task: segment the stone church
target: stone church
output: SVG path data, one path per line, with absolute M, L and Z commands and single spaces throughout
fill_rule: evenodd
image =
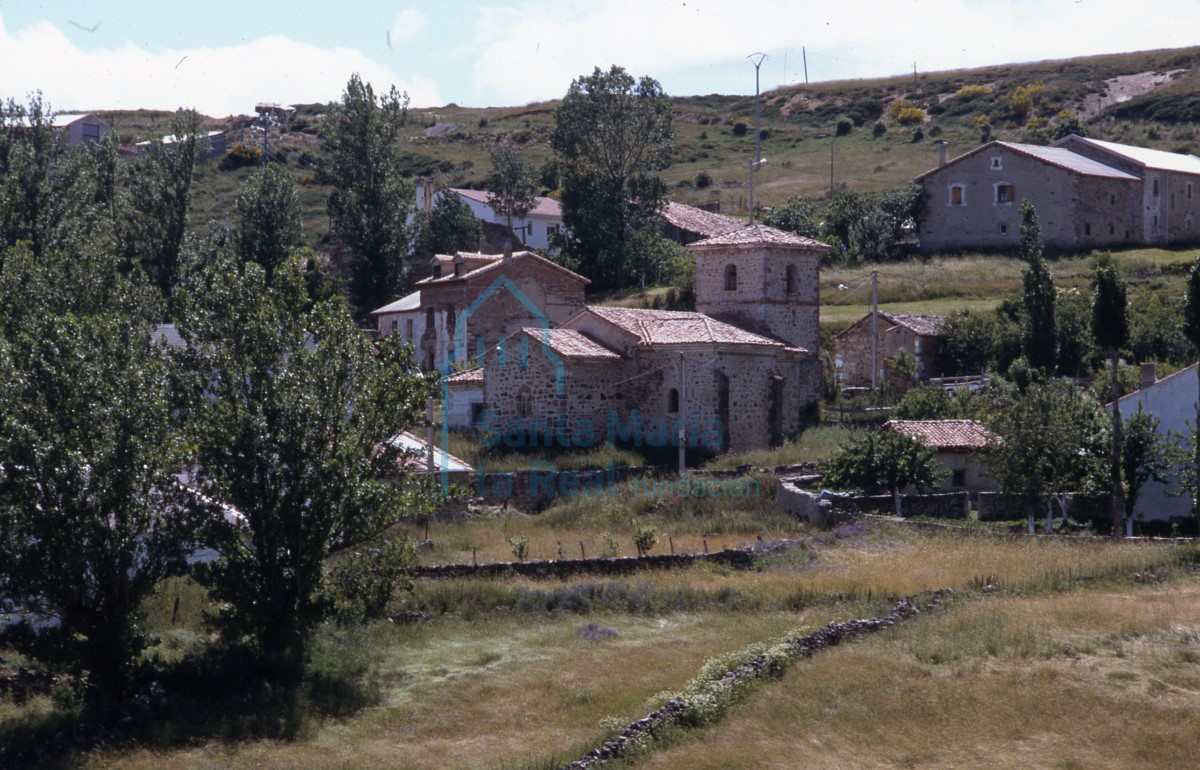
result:
M 689 244 L 697 265 L 695 313 L 585 305 L 562 323 L 526 326 L 485 351 L 481 375 L 458 378 L 482 386 L 477 426 L 509 441 L 539 442 L 584 447 L 608 441 L 643 446 L 677 446 L 681 432 L 688 445 L 714 451 L 738 451 L 779 444 L 812 417 L 821 394 L 818 317 L 820 259 L 828 247 L 817 241 L 759 225 L 752 225 Z

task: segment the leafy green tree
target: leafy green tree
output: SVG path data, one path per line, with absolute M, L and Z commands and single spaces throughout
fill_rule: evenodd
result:
M 175 141 L 169 144 L 161 142 L 151 143 L 142 158 L 128 166 L 123 205 L 123 216 L 118 226 L 120 247 L 129 265 L 141 265 L 165 295 L 170 296 L 179 280 L 180 257 L 187 228 L 192 183 L 196 165 L 207 143 L 200 135 L 200 117 L 194 110 L 178 110 L 172 120 L 171 128 Z
M 820 218 L 815 200 L 804 196 L 792 195 L 784 205 L 775 207 L 764 213 L 760 220 L 766 225 L 808 237 L 817 237 L 820 232 Z
M 263 268 L 269 284 L 278 265 L 295 255 L 303 237 L 303 229 L 299 199 L 291 177 L 281 164 L 271 163 L 256 171 L 239 190 L 236 203 L 240 219 L 236 233 L 237 252 L 242 260 L 255 262 Z
M 377 97 L 372 87 L 354 73 L 348 82 L 340 103 L 334 106 L 322 127 L 326 159 L 319 168 L 321 181 L 333 186 L 328 205 L 334 235 L 348 250 L 354 259 L 349 285 L 351 302 L 360 317 L 396 298 L 405 286 L 404 259 L 411 245 L 408 218 L 413 209 L 415 198 L 412 184 L 403 178 L 403 160 L 399 142 L 401 130 L 406 121 L 408 98 L 393 86 L 387 94 Z
M 1119 400 L 1121 396 L 1119 371 L 1120 351 L 1127 343 L 1130 335 L 1126 287 L 1125 282 L 1113 264 L 1109 262 L 1097 266 L 1092 307 L 1092 331 L 1097 343 L 1104 351 L 1109 360 L 1111 368 L 1110 378 L 1111 386 L 1112 420 L 1110 476 L 1113 496 L 1113 531 L 1131 533 L 1132 520 L 1125 520 L 1124 487 L 1122 480 L 1122 424 Z
M 1124 517 L 1127 522 L 1132 521 L 1137 500 L 1144 485 L 1151 480 L 1161 482 L 1170 476 L 1178 451 L 1178 446 L 1164 434 L 1159 433 L 1159 419 L 1143 409 L 1139 408 L 1129 419 L 1124 428 L 1121 459 L 1122 470 Z
M 897 405 L 895 411 L 895 418 L 905 420 L 931 420 L 950 419 L 954 411 L 953 396 L 942 387 L 915 387 L 906 391 Z
M 36 256 L 26 248 L 9 251 L 0 275 L 0 583 L 4 588 L 0 602 L 57 619 L 57 626 L 10 640 L 28 654 L 88 672 L 101 697 L 119 698 L 130 683 L 134 663 L 145 645 L 141 604 L 162 579 L 185 572 L 187 554 L 196 548 L 201 528 L 213 513 L 198 497 L 188 494 L 174 477 L 189 460 L 189 448 L 171 405 L 175 369 L 163 346 L 153 341 L 150 319 L 159 314 L 154 290 L 118 273 L 119 259 L 100 250 L 80 247 Z
M 1183 308 L 1182 331 L 1194 350 L 1200 350 L 1200 256 L 1198 256 L 1189 272 Z M 1200 481 L 1200 441 L 1195 441 L 1194 446 L 1194 478 Z M 1193 517 L 1200 513 L 1200 490 L 1193 493 Z M 1200 428 L 1200 398 L 1198 398 L 1196 419 L 1194 425 Z M 1200 384 L 1200 365 L 1196 368 L 1199 386 Z
M 1035 379 L 1025 384 L 1024 389 L 995 387 L 989 427 L 1003 440 L 988 454 L 989 471 L 1004 493 L 1045 507 L 1050 521 L 1051 501 L 1055 495 L 1069 491 L 1091 491 L 1101 488 L 1099 480 L 1105 478 L 1104 459 L 1108 453 L 1109 441 L 1102 408 L 1094 399 L 1065 382 L 1040 382 Z M 1028 524 L 1032 533 L 1034 517 L 1031 511 Z
M 461 251 L 479 251 L 482 234 L 482 224 L 458 194 L 443 194 L 438 197 L 430 213 L 426 216 L 423 211 L 417 218 L 416 252 L 426 257 L 431 257 L 436 254 L 451 254 Z
M 418 419 L 432 384 L 416 372 L 410 351 L 394 336 L 375 346 L 358 330 L 344 304 L 337 300 L 321 303 L 309 312 L 302 311 L 306 297 L 298 263 L 289 260 L 278 267 L 270 285 L 258 264 L 239 266 L 228 252 L 217 247 L 203 251 L 188 278 L 181 326 L 194 379 L 188 411 L 196 445 L 199 482 L 207 496 L 233 506 L 244 516 L 244 529 L 227 531 L 220 560 L 201 576 L 213 595 L 231 608 L 221 621 L 232 639 L 249 637 L 266 656 L 300 652 L 310 629 L 328 610 L 322 589 L 325 561 L 333 550 L 369 540 L 406 516 L 424 514 L 427 497 L 417 487 L 386 480 L 397 475 L 398 452 L 387 440 Z
M 668 164 L 674 147 L 671 106 L 659 83 L 649 76 L 636 79 L 617 65 L 606 72 L 596 67 L 592 75 L 575 78 L 555 112 L 555 127 L 550 140 L 559 162 L 565 232 L 564 259 L 579 269 L 601 290 L 623 286 L 632 276 L 633 243 L 636 233 L 660 227 L 656 215 L 666 199 L 666 186 L 656 174 Z
M 945 317 L 939 329 L 942 336 L 938 350 L 939 359 L 944 371 L 951 376 L 979 375 L 991 371 L 1006 371 L 1020 354 L 1020 325 L 1016 305 L 1009 301 L 995 312 L 976 312 L 968 310 L 955 310 Z
M 1053 276 L 1043 257 L 1040 223 L 1033 205 L 1025 200 L 1020 209 L 1022 221 L 1020 228 L 1021 239 L 1020 252 L 1027 265 L 1023 272 L 1023 295 L 1024 321 L 1022 331 L 1022 350 L 1030 365 L 1039 370 L 1050 373 L 1054 371 L 1057 361 L 1057 338 L 1055 312 L 1056 293 Z
M 1055 329 L 1057 358 L 1056 371 L 1059 376 L 1076 377 L 1089 377 L 1103 362 L 1103 354 L 1096 345 L 1092 329 L 1092 318 L 1091 297 L 1086 293 L 1071 288 L 1057 293 L 1055 308 Z
M 513 221 L 524 219 L 536 205 L 536 198 L 538 181 L 536 171 L 521 154 L 508 147 L 498 146 L 489 151 L 492 170 L 485 180 L 485 187 L 491 194 L 489 202 L 494 211 L 505 217 L 507 227 L 510 232 L 513 227 Z
M 834 453 L 820 468 L 826 484 L 835 488 L 860 490 L 869 494 L 885 490 L 893 496 L 896 514 L 901 516 L 901 492 L 910 485 L 922 490 L 934 488 L 946 474 L 945 468 L 936 460 L 933 450 L 914 438 L 887 429 L 870 432 Z
M 834 239 L 843 246 L 849 243 L 853 227 L 864 218 L 872 207 L 868 194 L 858 192 L 841 186 L 830 199 L 826 208 L 823 230 L 823 235 Z

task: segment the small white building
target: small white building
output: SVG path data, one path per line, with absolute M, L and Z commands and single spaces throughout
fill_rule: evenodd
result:
M 1197 418 L 1197 404 L 1198 388 L 1196 364 L 1161 379 L 1155 379 L 1153 364 L 1143 365 L 1142 388 L 1119 399 L 1122 418 L 1126 421 L 1141 408 L 1159 419 L 1158 432 L 1182 442 L 1190 435 L 1191 426 Z M 1165 483 L 1152 480 L 1147 482 L 1139 493 L 1134 509 L 1134 521 L 1180 523 L 1191 516 L 1191 500 L 1187 494 L 1173 495 L 1169 494 L 1177 485 L 1172 478 Z M 1106 405 L 1106 409 L 1111 411 L 1112 403 Z
M 111 126 L 107 123 L 91 113 L 84 114 L 61 114 L 54 116 L 53 125 L 57 133 L 59 143 L 62 147 L 67 147 L 98 142 L 111 130 Z
M 376 319 L 378 336 L 381 339 L 392 334 L 402 334 L 405 342 L 416 346 L 424 333 L 425 327 L 425 314 L 421 306 L 421 292 L 417 291 L 371 312 Z
M 535 205 L 525 218 L 513 221 L 514 233 L 526 247 L 551 252 L 551 239 L 563 229 L 562 205 L 554 199 L 538 196 L 535 200 Z M 458 195 L 477 218 L 484 222 L 507 225 L 507 218 L 493 209 L 490 202 L 493 193 L 483 190 L 473 190 L 458 188 L 447 188 L 432 193 L 430 180 L 418 180 L 417 199 L 419 205 L 429 212 L 439 196 L 450 194 Z

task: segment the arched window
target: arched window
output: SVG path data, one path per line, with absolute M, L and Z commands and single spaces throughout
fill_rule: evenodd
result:
M 727 291 L 736 291 L 737 287 L 737 272 L 736 265 L 732 264 L 728 264 L 725 268 L 724 273 L 724 289 Z
M 798 289 L 797 272 L 795 265 L 791 265 L 789 264 L 786 269 L 786 292 L 788 295 L 797 293 Z
M 679 412 L 679 393 L 678 389 L 672 388 L 668 391 L 668 405 L 667 403 L 668 412 L 673 414 Z
M 532 396 L 528 386 L 521 386 L 517 393 L 516 402 L 518 417 L 523 418 L 529 418 L 532 413 Z

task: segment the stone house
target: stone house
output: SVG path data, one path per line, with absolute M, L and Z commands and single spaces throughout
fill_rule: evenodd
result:
M 371 312 L 376 322 L 377 336 L 381 338 L 394 334 L 402 334 L 405 342 L 417 346 L 424 333 L 425 314 L 421 306 L 421 291 L 416 291 Z
M 916 363 L 916 379 L 921 382 L 941 374 L 938 352 L 942 317 L 910 314 L 896 314 L 878 311 L 878 340 L 876 344 L 876 355 L 878 366 L 877 381 L 895 386 L 905 386 L 889 363 L 903 350 L 913 355 Z M 843 387 L 870 387 L 872 383 L 872 314 L 868 313 L 834 336 L 835 350 L 835 363 L 839 384 Z
M 1037 210 L 1045 246 L 1064 249 L 1114 248 L 1138 244 L 1188 243 L 1200 239 L 1200 157 L 1115 143 L 1070 135 L 1047 147 L 994 141 L 947 161 L 943 142 L 938 168 L 916 177 L 915 182 L 923 188 L 928 205 L 919 233 L 922 252 L 956 249 L 1014 249 L 1020 245 L 1020 204 L 1028 199 Z
M 1195 424 L 1198 412 L 1198 400 L 1197 363 L 1161 379 L 1157 379 L 1153 364 L 1144 364 L 1142 374 L 1142 381 L 1140 389 L 1120 398 L 1119 402 L 1122 415 L 1126 420 L 1139 409 L 1147 411 L 1159 420 L 1159 433 L 1182 443 L 1184 436 L 1190 436 L 1191 426 Z M 1133 519 L 1140 522 L 1185 523 L 1191 516 L 1191 500 L 1187 494 L 1171 495 L 1178 485 L 1176 478 L 1168 478 L 1163 481 L 1149 480 L 1143 487 L 1135 503 Z M 1110 402 L 1105 408 L 1111 411 L 1112 406 Z
M 413 338 L 421 368 L 443 370 L 452 362 L 480 361 L 486 350 L 525 327 L 551 328 L 564 322 L 584 306 L 584 290 L 589 280 L 532 252 L 523 251 L 504 255 L 459 254 L 435 257 L 433 275 L 414 284 L 419 293 L 418 312 L 422 318 L 419 325 L 410 309 L 397 316 L 379 310 L 376 318 L 403 321 L 406 335 L 409 320 L 413 320 Z
M 556 327 L 524 328 L 484 354 L 485 415 L 491 426 L 530 436 L 544 435 L 580 446 L 611 440 L 662 446 L 676 443 L 681 426 L 689 445 L 738 451 L 775 444 L 799 430 L 817 404 L 821 393 L 817 319 L 819 261 L 825 244 L 758 225 L 690 244 L 697 261 L 697 313 L 587 306 Z
M 968 492 L 973 493 L 998 491 L 999 484 L 988 475 L 988 470 L 983 458 L 989 447 L 995 444 L 997 437 L 980 423 L 969 420 L 888 420 L 882 429 L 914 438 L 934 451 L 936 460 L 947 469 L 948 473 L 938 491 Z

